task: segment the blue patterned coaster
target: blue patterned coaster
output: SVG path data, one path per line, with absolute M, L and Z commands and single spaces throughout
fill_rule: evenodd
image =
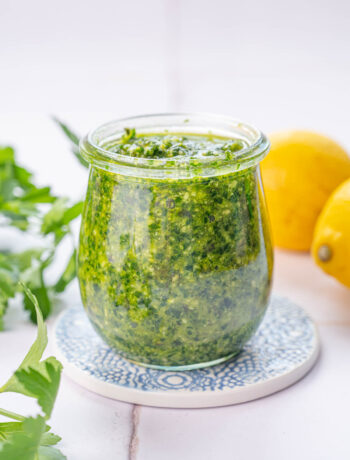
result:
M 82 386 L 102 395 L 115 399 L 140 404 L 164 407 L 212 407 L 240 403 L 271 394 L 292 384 L 306 374 L 316 361 L 319 350 L 319 339 L 314 323 L 307 315 L 304 310 L 287 299 L 273 296 L 263 322 L 255 335 L 236 359 L 210 368 L 188 371 L 165 372 L 136 365 L 119 356 L 103 342 L 93 329 L 82 307 L 77 306 L 64 311 L 58 319 L 55 330 L 56 355 L 63 362 L 65 373 Z

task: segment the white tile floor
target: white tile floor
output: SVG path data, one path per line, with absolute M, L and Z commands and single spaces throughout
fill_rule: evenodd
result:
M 56 191 L 78 197 L 83 195 L 86 184 L 86 171 L 72 160 L 65 141 L 49 119 L 51 113 L 67 120 L 82 133 L 97 124 L 112 118 L 142 113 L 165 111 L 202 111 L 228 114 L 254 123 L 267 132 L 283 128 L 304 127 L 329 133 L 350 149 L 349 130 L 350 82 L 350 3 L 346 0 L 287 0 L 283 2 L 251 0 L 244 1 L 154 0 L 145 1 L 85 0 L 35 1 L 3 0 L 1 5 L 0 52 L 0 142 L 15 144 L 22 161 L 35 172 L 41 182 L 53 184 Z M 63 435 L 62 448 L 70 460 L 124 459 L 153 460 L 214 460 L 219 459 L 260 460 L 346 460 L 350 458 L 348 415 L 350 408 L 350 291 L 320 272 L 307 256 L 280 251 L 276 255 L 275 290 L 302 304 L 320 326 L 322 355 L 314 370 L 303 380 L 287 390 L 261 400 L 228 408 L 201 410 L 172 410 L 135 407 L 93 395 L 64 378 L 52 421 L 55 431 Z M 4 380 L 20 360 L 36 332 L 15 307 L 8 314 L 8 331 L 0 334 L 0 379 Z M 32 406 L 22 399 L 1 396 L 11 409 L 30 410 Z M 77 300 L 77 291 L 74 287 L 65 296 L 66 305 Z

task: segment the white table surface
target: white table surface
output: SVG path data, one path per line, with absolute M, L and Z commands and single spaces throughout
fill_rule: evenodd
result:
M 302 380 L 286 390 L 262 399 L 231 407 L 193 410 L 163 409 L 136 406 L 107 399 L 91 393 L 63 377 L 61 386 L 51 425 L 63 438 L 61 445 L 69 460 L 128 459 L 224 459 L 238 458 L 244 460 L 259 458 L 269 460 L 291 460 L 296 458 L 313 460 L 348 459 L 350 454 L 348 415 L 350 404 L 350 368 L 349 364 L 350 344 L 350 292 L 322 273 L 315 267 L 308 256 L 278 252 L 276 256 L 275 291 L 287 296 L 303 305 L 319 326 L 322 348 L 320 359 L 311 372 Z M 13 307 L 8 316 L 8 330 L 0 335 L 1 380 L 5 378 L 20 360 L 35 335 L 35 328 L 28 324 L 18 308 Z M 12 410 L 22 411 L 33 409 L 25 398 L 4 395 L 1 399 Z M 76 287 L 72 287 L 65 303 L 75 302 L 78 298 Z M 50 327 L 54 321 L 53 317 L 49 322 Z
M 86 171 L 72 159 L 66 142 L 49 118 L 50 113 L 60 116 L 82 133 L 101 122 L 126 115 L 164 111 L 202 111 L 229 114 L 254 123 L 268 133 L 277 129 L 303 127 L 327 133 L 342 142 L 349 150 L 350 64 L 350 3 L 345 0 L 289 0 L 282 2 L 251 0 L 244 1 L 166 0 L 132 1 L 46 0 L 3 0 L 1 5 L 0 52 L 0 142 L 15 144 L 21 161 L 33 170 L 41 184 L 52 184 L 55 192 L 77 198 L 83 196 L 86 185 Z M 224 408 L 192 410 L 176 410 L 141 407 L 110 400 L 93 394 L 76 385 L 64 376 L 51 423 L 53 430 L 62 436 L 61 448 L 70 460 L 193 460 L 235 459 L 240 460 L 348 460 L 350 456 L 349 422 L 350 400 L 350 291 L 322 273 L 307 255 L 278 251 L 276 255 L 274 291 L 289 297 L 304 307 L 318 324 L 322 343 L 321 357 L 313 370 L 299 383 L 274 395 L 252 402 Z M 6 318 L 6 331 L 0 334 L 0 381 L 4 381 L 19 363 L 35 335 L 35 329 L 27 320 L 18 302 L 13 302 Z M 15 395 L 1 395 L 0 404 L 18 412 L 31 412 L 34 408 L 29 399 Z M 59 309 L 79 300 L 77 286 L 73 285 L 64 295 Z M 0 246 L 9 240 L 0 232 Z M 51 331 L 57 312 L 48 322 Z

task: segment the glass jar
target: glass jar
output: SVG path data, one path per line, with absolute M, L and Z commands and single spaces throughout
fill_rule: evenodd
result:
M 255 128 L 227 117 L 199 114 L 159 114 L 122 119 L 98 127 L 81 141 L 81 154 L 90 164 L 90 174 L 81 227 L 78 263 L 78 274 L 83 304 L 93 325 L 102 338 L 122 356 L 139 364 L 169 370 L 186 370 L 217 364 L 237 355 L 262 321 L 269 299 L 273 262 L 268 220 L 258 164 L 268 151 L 269 143 L 265 136 Z M 138 134 L 168 133 L 206 135 L 243 140 L 246 145 L 233 160 L 209 157 L 137 158 L 112 152 L 111 148 L 126 128 L 135 128 Z

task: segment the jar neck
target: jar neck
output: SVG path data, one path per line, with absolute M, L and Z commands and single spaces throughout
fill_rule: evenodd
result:
M 184 113 L 186 114 L 169 114 L 149 115 L 126 118 L 105 124 L 90 132 L 80 143 L 80 150 L 83 157 L 93 166 L 112 172 L 127 176 L 161 179 L 186 179 L 196 177 L 209 177 L 226 174 L 250 168 L 257 165 L 267 153 L 269 148 L 269 142 L 263 133 L 252 126 L 227 117 L 213 115 Z M 164 135 L 174 133 L 179 134 L 206 135 L 222 137 L 229 139 L 241 139 L 247 147 L 243 147 L 232 160 L 210 157 L 200 159 L 183 156 L 168 158 L 137 158 L 116 153 L 108 149 L 124 132 L 125 128 L 135 128 L 138 134 L 148 134 L 155 133 Z

